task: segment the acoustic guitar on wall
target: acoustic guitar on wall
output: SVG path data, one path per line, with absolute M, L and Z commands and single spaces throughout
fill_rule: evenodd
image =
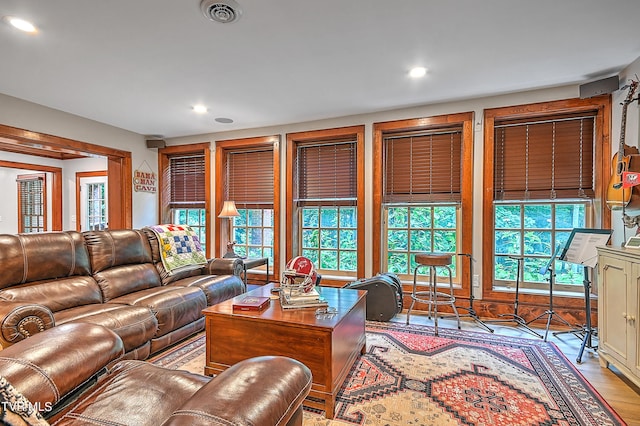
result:
M 607 190 L 606 202 L 608 207 L 613 210 L 629 207 L 640 207 L 640 197 L 635 197 L 632 204 L 639 204 L 636 206 L 631 205 L 633 188 L 623 186 L 623 173 L 630 170 L 631 162 L 634 156 L 639 153 L 638 148 L 626 145 L 625 141 L 627 110 L 628 106 L 634 99 L 634 95 L 638 85 L 638 81 L 632 80 L 628 87 L 628 93 L 623 103 L 620 139 L 618 152 L 612 157 L 612 173 Z

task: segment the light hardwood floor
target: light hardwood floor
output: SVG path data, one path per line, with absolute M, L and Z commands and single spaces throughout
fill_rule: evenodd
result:
M 640 389 L 627 380 L 615 370 L 602 368 L 599 363 L 597 350 L 591 349 L 585 349 L 582 358 L 582 363 L 578 364 L 576 360 L 581 346 L 582 340 L 572 334 L 560 334 L 554 337 L 551 331 L 560 331 L 561 329 L 554 327 L 552 322 L 552 326 L 547 338 L 549 342 L 556 344 L 565 355 L 590 383 L 629 426 L 640 426 Z M 489 323 L 495 334 L 517 337 L 539 339 L 525 329 L 512 323 L 497 324 Z M 461 318 L 461 326 L 462 330 L 475 331 L 491 334 L 470 318 Z M 433 325 L 433 321 L 424 314 L 415 311 L 411 313 L 410 324 L 416 324 Z M 438 327 L 456 328 L 455 320 L 449 319 L 438 319 Z M 390 321 L 402 324 L 406 323 L 406 315 L 403 311 Z M 544 327 L 531 327 L 544 336 Z M 597 346 L 597 338 L 593 342 L 593 346 Z

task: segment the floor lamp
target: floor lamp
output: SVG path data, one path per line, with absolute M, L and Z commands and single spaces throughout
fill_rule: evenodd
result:
M 234 201 L 224 201 L 222 209 L 218 217 L 223 219 L 227 219 L 229 223 L 228 228 L 228 232 L 227 236 L 228 240 L 227 245 L 227 250 L 223 257 L 226 258 L 235 258 L 240 257 L 234 251 L 234 246 L 236 243 L 232 238 L 232 233 L 233 225 L 232 221 L 234 217 L 240 216 Z

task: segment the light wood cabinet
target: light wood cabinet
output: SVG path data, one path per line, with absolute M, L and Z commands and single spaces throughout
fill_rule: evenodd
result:
M 608 247 L 598 247 L 599 258 L 598 265 L 598 335 L 599 343 L 598 348 L 600 363 L 604 368 L 612 364 L 623 374 L 636 385 L 640 387 L 640 250 Z

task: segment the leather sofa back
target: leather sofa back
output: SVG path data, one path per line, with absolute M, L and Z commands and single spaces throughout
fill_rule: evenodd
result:
M 124 230 L 90 231 L 83 233 L 89 251 L 93 276 L 102 290 L 103 301 L 106 302 L 123 295 L 162 285 L 160 278 L 152 262 L 151 248 L 148 240 L 144 233 L 138 230 L 125 229 Z
M 122 230 L 92 231 L 83 232 L 83 234 L 90 257 L 91 267 L 91 271 L 95 274 L 104 270 L 118 266 L 131 264 L 152 263 L 151 247 L 145 235 L 140 230 L 124 229 Z
M 91 272 L 88 252 L 81 233 L 74 231 L 67 231 L 63 232 L 51 232 L 40 234 L 34 234 L 0 235 L 0 264 L 4 265 L 0 275 L 0 289 L 29 282 L 49 280 L 77 276 L 90 276 Z
M 4 289 L 0 291 L 0 299 L 4 300 L 37 304 L 45 306 L 53 312 L 56 312 L 75 307 L 85 305 L 103 303 L 102 294 L 100 288 L 92 276 L 75 276 L 77 277 L 64 278 L 51 281 L 45 281 L 19 286 Z

